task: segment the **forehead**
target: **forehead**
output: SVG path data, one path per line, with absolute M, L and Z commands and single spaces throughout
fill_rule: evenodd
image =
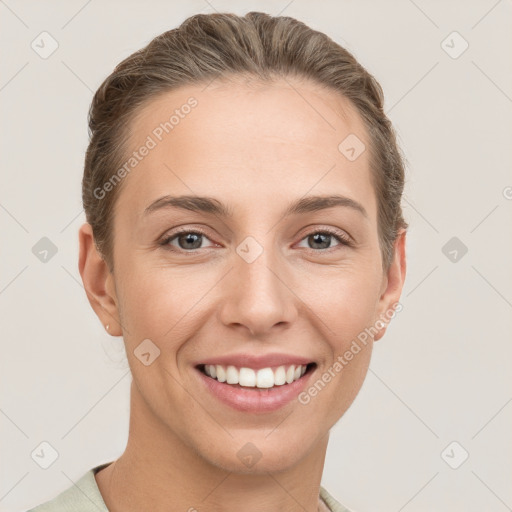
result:
M 126 208 L 134 215 L 140 214 L 150 202 L 165 194 L 222 195 L 223 201 L 242 206 L 255 205 L 255 200 L 265 204 L 267 209 L 286 195 L 294 199 L 309 193 L 341 193 L 362 202 L 370 213 L 375 209 L 369 171 L 369 151 L 363 151 L 357 159 L 351 161 L 340 149 L 340 143 L 354 136 L 369 149 L 369 142 L 363 122 L 353 105 L 339 94 L 309 82 L 287 79 L 268 83 L 221 83 L 187 86 L 161 94 L 141 109 L 131 123 L 130 151 L 137 151 L 144 146 L 151 147 L 124 179 L 123 186 L 116 208 Z

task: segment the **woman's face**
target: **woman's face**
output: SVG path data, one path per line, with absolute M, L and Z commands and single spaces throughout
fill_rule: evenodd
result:
M 405 269 L 402 238 L 388 274 L 382 269 L 377 227 L 377 203 L 370 179 L 369 140 L 361 120 L 347 100 L 310 83 L 286 79 L 271 84 L 217 84 L 185 87 L 162 95 L 142 109 L 133 124 L 131 146 L 138 161 L 122 181 L 114 218 L 114 274 L 107 278 L 114 300 L 110 313 L 120 322 L 133 379 L 132 414 L 150 414 L 167 433 L 214 465 L 233 471 L 275 471 L 293 467 L 319 444 L 356 397 L 367 371 L 373 344 L 367 329 L 380 326 L 399 298 Z M 116 326 L 103 310 L 98 313 L 114 330 Z M 231 383 L 241 378 L 243 385 L 221 382 L 225 370 Z M 319 198 L 336 196 L 344 198 L 330 203 Z M 176 201 L 182 196 L 193 196 L 196 200 Z

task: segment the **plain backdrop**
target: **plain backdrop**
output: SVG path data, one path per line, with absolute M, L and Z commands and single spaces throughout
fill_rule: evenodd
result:
M 94 91 L 119 61 L 193 14 L 226 11 L 241 14 L 254 10 L 296 17 L 347 47 L 380 82 L 386 95 L 386 109 L 397 130 L 408 165 L 403 207 L 410 226 L 407 245 L 408 271 L 402 299 L 403 309 L 375 349 L 368 377 L 353 406 L 332 430 L 322 484 L 341 502 L 357 511 L 512 511 L 512 229 L 512 56 L 512 5 L 510 0 L 448 1 L 404 0 L 382 1 L 244 1 L 210 0 L 145 2 L 84 0 L 35 2 L 1 0 L 0 7 L 2 59 L 0 81 L 1 135 L 0 219 L 2 234 L 0 289 L 1 327 L 0 392 L 0 511 L 23 511 L 57 495 L 95 465 L 115 459 L 124 449 L 128 433 L 130 379 L 121 338 L 109 338 L 89 306 L 78 271 L 78 229 L 84 219 L 79 191 L 87 142 L 87 112 Z M 59 457 L 45 470 L 32 457 L 47 442 Z M 49 251 L 45 262 L 38 257 L 40 246 Z

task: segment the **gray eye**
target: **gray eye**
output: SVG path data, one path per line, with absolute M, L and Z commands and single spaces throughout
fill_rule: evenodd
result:
M 316 249 L 320 250 L 324 249 L 328 249 L 332 247 L 337 244 L 332 244 L 333 241 L 336 241 L 339 245 L 338 237 L 333 234 L 325 232 L 315 232 L 305 237 L 301 243 L 301 245 L 304 241 L 308 244 L 305 247 L 312 249 Z M 301 246 L 304 247 L 304 245 Z
M 172 235 L 164 241 L 164 245 L 169 245 L 177 248 L 184 251 L 191 251 L 196 249 L 208 247 L 207 245 L 203 246 L 203 242 L 210 240 L 204 234 L 200 232 L 190 231 L 184 231 L 179 233 Z M 210 243 L 210 246 L 214 245 Z
M 187 234 L 182 234 L 177 237 L 178 243 L 180 248 L 185 249 L 196 249 L 201 247 L 202 243 L 202 234 L 196 233 L 185 233 Z

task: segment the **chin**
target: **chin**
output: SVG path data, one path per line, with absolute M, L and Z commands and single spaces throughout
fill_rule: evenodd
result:
M 265 430 L 252 433 L 245 431 L 241 435 L 236 435 L 228 443 L 224 440 L 215 445 L 210 444 L 207 452 L 201 455 L 211 464 L 224 470 L 235 473 L 256 475 L 261 474 L 284 472 L 299 464 L 309 453 L 314 448 L 311 440 L 315 437 L 315 433 L 300 432 L 300 439 L 285 431 L 270 434 Z M 296 434 L 299 432 L 299 426 L 297 426 Z
M 264 475 L 270 473 L 275 473 L 284 472 L 294 467 L 300 461 L 302 457 L 290 457 L 289 453 L 277 453 L 262 455 L 260 459 L 256 462 L 242 462 L 236 455 L 233 457 L 219 456 L 218 458 L 208 461 L 221 469 L 234 473 L 253 475 Z

